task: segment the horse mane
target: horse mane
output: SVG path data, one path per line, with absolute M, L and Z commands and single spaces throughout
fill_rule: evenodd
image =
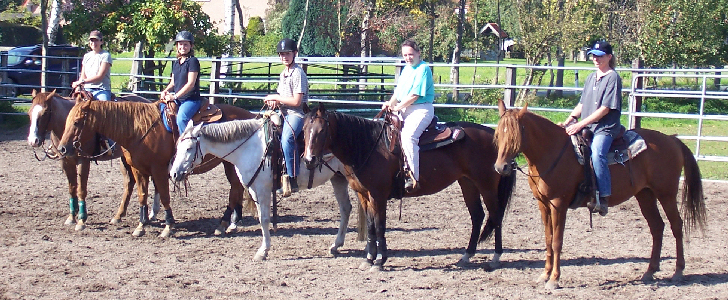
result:
M 354 166 L 361 166 L 365 164 L 369 158 L 371 154 L 377 147 L 381 147 L 386 138 L 382 132 L 384 129 L 384 122 L 379 122 L 352 115 L 349 115 L 337 112 L 328 112 L 336 121 L 336 139 L 335 143 L 344 150 L 344 152 L 349 154 L 349 162 Z
M 90 106 L 89 122 L 89 126 L 95 127 L 100 132 L 112 131 L 117 132 L 119 136 L 130 137 L 139 135 L 149 130 L 161 117 L 161 113 L 156 103 L 123 102 L 101 101 L 91 101 Z
M 501 117 L 494 135 L 494 141 L 497 147 L 502 144 L 504 147 L 503 151 L 506 153 L 517 153 L 521 151 L 522 141 L 522 132 L 517 115 L 519 111 L 518 109 L 509 109 Z
M 224 122 L 207 124 L 201 128 L 200 133 L 203 137 L 213 142 L 220 143 L 228 143 L 245 139 L 253 134 L 262 127 L 263 121 L 262 119 L 251 119 L 249 120 L 235 120 Z

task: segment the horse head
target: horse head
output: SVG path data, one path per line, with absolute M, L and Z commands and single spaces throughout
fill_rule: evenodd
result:
M 69 113 L 66 121 L 63 135 L 59 143 L 59 152 L 64 157 L 75 155 L 75 150 L 80 150 L 82 144 L 88 144 L 84 141 L 89 141 L 95 137 L 95 132 L 91 130 L 84 130 L 91 108 L 90 108 L 92 101 L 78 101 L 78 98 L 76 103 Z
M 328 113 L 321 102 L 318 107 L 311 111 L 304 120 L 304 124 L 302 132 L 304 136 L 304 142 L 305 146 L 304 153 L 304 161 L 308 169 L 313 169 L 323 163 L 323 155 L 326 150 L 330 148 L 331 136 L 334 132 L 330 127 L 336 124 L 331 124 Z
M 527 111 L 527 103 L 521 110 L 515 109 L 507 110 L 502 99 L 498 103 L 500 119 L 496 129 L 494 138 L 498 151 L 498 155 L 494 166 L 496 171 L 502 175 L 509 175 L 513 170 L 512 162 L 521 151 L 523 143 L 523 129 L 520 123 L 521 119 Z
M 53 111 L 50 102 L 56 95 L 56 91 L 49 93 L 38 93 L 34 89 L 31 96 L 33 97 L 31 107 L 28 112 L 31 123 L 27 140 L 31 147 L 38 147 L 42 145 L 45 140 L 46 133 L 48 129 L 51 117 Z
M 194 126 L 191 119 L 185 131 L 179 138 L 176 148 L 176 153 L 169 174 L 172 179 L 178 182 L 184 180 L 194 167 L 202 163 L 203 156 L 200 145 L 200 133 L 203 123 Z

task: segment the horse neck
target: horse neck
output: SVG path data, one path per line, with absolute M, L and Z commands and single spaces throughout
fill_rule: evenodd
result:
M 523 116 L 520 124 L 524 129 L 523 131 L 522 152 L 530 165 L 539 169 L 546 168 L 550 168 L 559 158 L 564 147 L 568 147 L 567 143 L 571 143 L 568 136 L 563 128 L 544 118 L 529 113 Z
M 331 151 L 340 161 L 344 165 L 351 167 L 360 168 L 360 164 L 366 163 L 366 161 L 361 161 L 368 158 L 362 158 L 361 155 L 367 155 L 371 152 L 371 156 L 375 155 L 376 149 L 372 149 L 372 147 L 379 147 L 379 145 L 364 145 L 358 144 L 356 140 L 346 138 L 340 133 L 349 131 L 357 127 L 358 124 L 350 124 L 344 120 L 351 120 L 347 119 L 337 118 L 330 114 L 329 119 L 330 124 L 334 124 L 335 130 L 331 130 L 329 134 L 331 138 Z M 370 124 L 371 121 L 363 119 L 363 124 Z M 377 143 L 381 143 L 381 140 Z M 363 153 L 362 151 L 367 151 Z
M 200 138 L 200 150 L 203 156 L 209 154 L 214 155 L 224 160 L 232 163 L 238 167 L 240 173 L 244 174 L 247 168 L 253 166 L 257 168 L 265 153 L 266 144 L 263 130 L 257 130 L 248 140 L 244 139 L 227 142 L 213 142 L 201 135 Z
M 150 144 L 159 144 L 167 142 L 173 144 L 174 142 L 172 134 L 162 129 L 158 121 L 149 125 L 155 128 L 138 128 L 134 125 L 139 122 L 136 114 L 127 112 L 122 109 L 122 103 L 106 101 L 94 101 L 92 108 L 88 110 L 88 114 L 85 126 L 88 130 L 101 134 L 126 148 L 132 148 L 137 142 L 144 142 Z M 152 105 L 154 104 L 134 103 L 136 105 Z M 107 119 L 107 116 L 116 116 L 113 120 Z
M 51 112 L 51 115 L 47 130 L 49 130 L 59 138 L 63 136 L 66 120 L 70 112 L 74 105 L 74 102 L 69 101 L 59 96 L 55 96 L 47 101 L 46 99 L 48 108 Z

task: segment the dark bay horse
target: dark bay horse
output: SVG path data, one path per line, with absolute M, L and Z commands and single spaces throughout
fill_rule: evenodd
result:
M 47 133 L 50 132 L 51 146 L 43 151 L 46 157 L 56 158 L 60 155 L 57 151 L 59 140 L 63 133 L 66 119 L 76 100 L 62 97 L 55 92 L 45 93 L 37 93 L 34 89 L 32 103 L 28 113 L 31 123 L 27 140 L 31 147 L 39 147 L 44 144 Z M 66 220 L 65 225 L 76 223 L 76 230 L 84 229 L 87 216 L 86 206 L 87 186 L 91 158 L 84 155 L 66 156 L 60 159 L 62 169 L 67 178 L 70 197 L 69 202 L 70 214 Z M 125 188 L 122 200 L 122 206 L 129 201 L 134 184 L 129 165 L 122 158 L 120 167 L 125 183 Z M 88 140 L 83 140 L 79 143 L 83 149 L 94 149 L 97 143 L 95 135 L 87 135 Z M 104 161 L 122 157 L 122 151 L 115 151 L 113 155 L 102 155 L 92 158 L 97 161 Z M 149 103 L 147 99 L 134 95 L 123 97 L 124 100 Z
M 63 136 L 60 141 L 59 152 L 65 156 L 72 155 L 76 150 L 73 144 L 75 140 L 83 139 L 85 135 L 97 132 L 113 140 L 124 148 L 123 155 L 132 168 L 133 177 L 139 185 L 137 189 L 140 205 L 140 223 L 132 234 L 139 237 L 144 231 L 144 225 L 148 224 L 147 213 L 147 197 L 150 175 L 166 213 L 166 226 L 159 237 L 169 237 L 174 220 L 170 205 L 170 197 L 168 181 L 168 166 L 175 152 L 175 142 L 174 135 L 166 130 L 161 122 L 159 103 L 110 102 L 106 101 L 84 101 L 76 104 L 70 111 Z M 231 185 L 226 215 L 229 219 L 231 209 L 241 203 L 245 191 L 237 176 L 234 165 L 223 161 L 226 176 Z M 241 108 L 222 104 L 217 104 L 223 111 L 223 120 L 255 118 L 255 115 Z M 202 173 L 210 170 L 222 162 L 219 158 L 209 157 L 210 161 L 193 172 Z
M 392 197 L 393 191 L 403 186 L 403 181 L 395 179 L 401 168 L 399 157 L 389 150 L 382 135 L 386 125 L 381 121 L 371 121 L 363 118 L 335 112 L 329 112 L 321 105 L 306 116 L 303 132 L 305 141 L 304 159 L 310 167 L 314 167 L 326 150 L 330 150 L 345 166 L 345 174 L 351 188 L 356 192 L 367 217 L 367 233 L 366 260 L 361 267 L 380 271 L 387 259 L 387 249 L 385 236 L 387 200 Z M 515 182 L 515 174 L 501 177 L 491 166 L 495 161 L 497 153 L 493 143 L 493 129 L 472 123 L 458 122 L 465 132 L 465 138 L 450 145 L 420 153 L 421 189 L 405 196 L 412 197 L 437 193 L 458 180 L 464 200 L 471 217 L 472 229 L 468 246 L 465 253 L 458 264 L 465 264 L 474 255 L 478 241 L 486 240 L 495 230 L 496 255 L 493 260 L 496 265 L 502 252 L 501 239 L 501 225 Z M 481 227 L 485 214 L 482 207 L 481 196 L 490 215 L 481 233 Z
M 659 270 L 664 224 L 658 209 L 658 201 L 670 222 L 670 227 L 676 240 L 677 260 L 673 280 L 680 280 L 685 266 L 683 243 L 683 228 L 687 236 L 693 228 L 704 228 L 706 214 L 700 172 L 696 161 L 690 149 L 676 137 L 645 129 L 635 129 L 646 140 L 647 150 L 622 165 L 616 164 L 610 166 L 613 193 L 608 201 L 610 206 L 618 205 L 635 196 L 650 229 L 653 243 L 649 265 L 642 278 L 643 282 L 652 280 L 654 273 Z M 515 173 L 509 162 L 519 153 L 523 153 L 528 163 L 530 187 L 538 203 L 545 229 L 546 251 L 545 269 L 538 279 L 540 283 L 546 282 L 546 288 L 557 289 L 560 276 L 560 262 L 567 210 L 576 193 L 578 184 L 584 179 L 583 169 L 578 162 L 574 151 L 560 151 L 565 148 L 570 148 L 571 140 L 563 128 L 542 117 L 527 111 L 527 108 L 506 110 L 504 103 L 499 101 L 500 118 L 496 132 L 498 159 L 494 167 L 502 174 Z M 684 218 L 687 222 L 685 228 L 678 208 L 677 199 L 680 177 L 684 169 L 684 176 L 682 202 Z

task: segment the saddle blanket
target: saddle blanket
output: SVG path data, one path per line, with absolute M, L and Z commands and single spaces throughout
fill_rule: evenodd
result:
M 618 164 L 623 164 L 630 159 L 635 157 L 640 153 L 647 149 L 646 143 L 640 135 L 630 129 L 624 133 L 623 137 L 627 146 L 626 149 L 620 151 L 610 147 L 610 149 L 607 155 L 608 163 L 610 165 L 620 163 Z M 584 164 L 584 158 L 578 146 L 577 136 L 572 135 L 571 138 L 573 147 L 579 163 L 582 165 Z

